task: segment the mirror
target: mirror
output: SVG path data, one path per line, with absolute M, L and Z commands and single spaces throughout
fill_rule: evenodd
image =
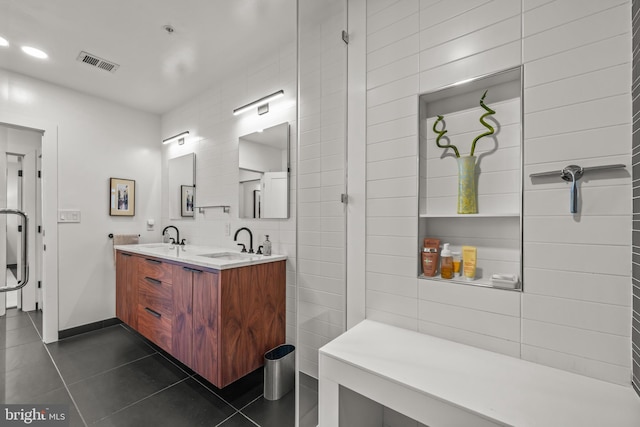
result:
M 248 135 L 241 136 L 239 140 L 239 218 L 289 218 L 289 123 L 283 123 Z
M 195 209 L 195 154 L 192 153 L 175 158 L 169 159 L 168 163 L 169 195 L 169 209 L 170 219 L 176 219 L 193 218 Z

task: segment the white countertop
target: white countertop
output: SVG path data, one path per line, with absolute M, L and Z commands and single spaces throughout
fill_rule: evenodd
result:
M 515 358 L 369 320 L 365 320 L 321 348 L 320 354 L 374 375 L 423 395 L 432 397 L 499 423 L 517 427 L 532 426 L 623 426 L 640 427 L 640 399 L 630 386 L 618 385 Z
M 277 261 L 286 260 L 287 256 L 274 254 L 267 256 L 254 254 L 242 253 L 224 248 L 208 246 L 180 245 L 157 243 L 149 244 L 119 245 L 114 246 L 115 249 L 142 255 L 157 257 L 203 267 L 221 270 Z M 238 257 L 241 259 L 225 259 L 203 256 L 212 254 L 232 254 L 232 257 Z

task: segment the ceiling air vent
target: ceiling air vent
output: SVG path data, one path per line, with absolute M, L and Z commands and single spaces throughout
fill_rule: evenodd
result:
M 89 53 L 82 51 L 77 58 L 77 60 L 84 63 L 104 70 L 113 73 L 119 68 L 119 65 L 112 62 L 108 61 Z

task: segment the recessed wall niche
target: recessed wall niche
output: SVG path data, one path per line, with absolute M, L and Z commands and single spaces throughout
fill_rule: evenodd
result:
M 418 275 L 420 279 L 517 290 L 522 290 L 522 189 L 523 185 L 522 114 L 522 66 L 496 73 L 468 80 L 419 96 L 419 184 Z M 432 277 L 425 277 L 422 270 L 422 256 L 423 240 L 427 237 L 440 239 L 442 245 L 448 242 L 453 252 L 461 252 L 462 245 L 477 247 L 476 275 L 474 280 L 465 280 L 462 270 L 452 279 L 442 279 L 439 273 Z M 477 213 L 458 214 L 458 160 L 453 148 L 440 148 L 436 143 L 438 134 L 432 129 L 439 115 L 444 118 L 437 126 L 436 131 L 448 130 L 439 141 L 441 145 L 455 145 L 461 157 L 470 155 L 474 138 L 489 130 L 479 120 L 486 111 L 479 104 L 486 90 L 484 103 L 496 113 L 483 119 L 494 129 L 494 134 L 477 139 L 475 150 L 476 164 L 475 168 Z M 513 276 L 518 282 L 492 280 L 492 275 Z

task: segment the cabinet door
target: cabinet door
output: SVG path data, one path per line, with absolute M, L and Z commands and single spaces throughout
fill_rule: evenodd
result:
M 219 366 L 219 347 L 220 343 L 219 334 L 219 277 L 217 273 L 188 270 L 182 270 L 192 275 L 193 293 L 193 369 L 210 382 L 219 387 L 223 387 L 220 381 Z
M 193 366 L 193 289 L 192 280 L 193 270 L 183 268 L 183 266 L 173 265 L 173 276 L 174 280 L 173 289 L 173 296 L 172 300 L 173 306 L 172 333 L 172 355 L 179 360 L 189 366 Z
M 221 380 L 224 386 L 253 371 L 263 365 L 265 352 L 285 342 L 286 284 L 285 261 L 273 262 L 225 270 L 221 271 L 219 308 L 220 314 L 220 362 Z
M 125 323 L 137 329 L 137 296 L 138 292 L 137 285 L 137 274 L 138 258 L 125 252 L 117 251 L 116 258 L 116 316 Z

